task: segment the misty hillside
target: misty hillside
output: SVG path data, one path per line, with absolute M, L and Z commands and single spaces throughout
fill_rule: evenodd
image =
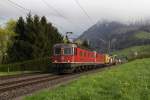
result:
M 80 36 L 76 41 L 87 41 L 91 47 L 97 50 L 97 51 L 104 52 L 114 51 L 122 49 L 133 46 L 146 44 L 150 44 L 150 24 L 141 24 L 139 23 L 127 25 L 128 24 L 123 24 L 118 22 L 112 21 L 113 22 L 104 21 L 103 22 L 99 22 L 91 27 Z

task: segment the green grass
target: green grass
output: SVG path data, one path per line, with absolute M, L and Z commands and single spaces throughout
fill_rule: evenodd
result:
M 136 38 L 141 39 L 150 39 L 150 33 L 148 32 L 140 31 L 142 32 L 140 32 L 136 34 L 135 35 Z
M 12 72 L 0 72 L 0 76 L 13 75 L 15 75 L 27 73 L 34 73 L 34 71 L 16 71 Z
M 105 71 L 90 75 L 87 75 L 83 76 L 79 79 L 74 81 L 66 86 L 64 85 L 52 90 L 47 90 L 41 91 L 37 93 L 30 96 L 25 97 L 24 100 L 150 100 L 150 58 L 148 59 L 137 60 L 121 65 L 119 65 L 113 68 L 105 70 Z
M 136 56 L 143 57 L 150 57 L 150 45 L 145 45 L 141 46 L 135 46 L 118 51 L 112 53 L 115 54 L 119 56 L 126 56 L 130 59 L 134 57 L 134 53 L 136 52 L 139 54 Z
M 13 75 L 20 74 L 20 72 L 0 72 L 0 76 Z
M 32 72 L 37 71 L 45 72 L 49 71 L 50 72 L 52 68 L 48 66 L 51 66 L 51 62 L 49 58 L 47 57 L 43 57 L 45 58 L 40 58 L 24 61 L 18 62 L 7 64 L 0 64 L 0 72 L 7 72 L 9 68 L 10 73 L 11 72 L 23 71 L 21 72 L 25 71 L 32 71 L 30 72 L 34 71 Z

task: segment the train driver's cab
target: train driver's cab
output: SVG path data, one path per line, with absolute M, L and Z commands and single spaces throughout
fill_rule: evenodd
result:
M 77 47 L 76 44 L 56 44 L 55 46 L 54 44 L 53 52 L 54 56 L 63 55 L 74 55 L 75 49 L 73 48 Z

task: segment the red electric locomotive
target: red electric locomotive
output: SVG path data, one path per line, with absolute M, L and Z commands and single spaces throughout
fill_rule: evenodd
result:
M 102 65 L 110 63 L 111 60 L 109 59 L 110 57 L 108 55 L 104 54 L 99 54 L 99 53 L 79 48 L 76 44 L 67 44 L 62 43 L 54 45 L 53 50 L 52 63 L 54 64 L 53 67 L 54 71 L 58 72 L 59 73 L 69 73 L 77 71 L 81 71 L 90 69 L 96 67 L 96 65 Z

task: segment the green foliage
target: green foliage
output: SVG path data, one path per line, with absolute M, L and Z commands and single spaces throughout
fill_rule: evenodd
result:
M 71 43 L 71 42 L 68 37 L 68 36 L 73 34 L 73 32 L 66 32 L 65 37 L 64 35 L 63 42 L 66 43 Z
M 115 54 L 120 57 L 126 57 L 130 60 L 136 59 L 139 58 L 149 58 L 150 56 L 150 45 L 144 45 L 142 46 L 136 46 L 124 49 L 119 51 L 113 52 L 113 54 Z M 134 54 L 137 53 L 137 55 Z
M 62 37 L 59 33 L 57 29 L 50 23 L 48 23 L 46 17 L 44 16 L 40 18 L 38 15 L 35 15 L 34 17 L 29 13 L 26 18 L 26 20 L 24 20 L 21 16 L 18 20 L 16 24 L 16 28 L 15 31 L 17 34 L 16 38 L 15 36 L 15 41 L 13 46 L 8 50 L 9 58 L 9 62 L 15 62 L 22 61 L 26 60 L 39 58 L 44 57 L 49 57 L 52 53 L 52 47 L 55 43 L 62 42 Z
M 88 41 L 84 40 L 86 41 L 83 41 L 82 46 L 86 48 L 90 48 L 89 47 Z
M 16 21 L 12 19 L 10 19 L 6 24 L 6 25 L 5 29 L 13 32 L 15 31 L 16 23 Z
M 70 43 L 70 42 L 67 35 L 63 38 L 63 42 L 66 43 Z
M 8 24 L 3 28 L 0 28 L 0 64 L 6 62 L 4 61 L 5 59 L 6 54 L 7 56 L 7 52 L 8 48 L 12 46 L 13 42 L 13 38 L 15 35 L 14 29 L 15 29 L 16 22 L 14 20 L 10 20 L 6 23 Z
M 24 72 L 20 71 L 16 71 L 14 72 L 0 72 L 0 76 L 4 76 L 13 75 L 18 75 L 26 73 L 34 73 L 32 72 L 28 72 L 30 71 Z
M 77 46 L 78 44 L 81 48 L 89 50 L 93 50 L 92 49 L 87 40 L 82 41 L 78 40 L 77 42 L 76 40 Z
M 149 100 L 150 98 L 150 86 L 149 88 L 150 80 L 150 76 L 149 78 L 150 72 L 150 66 L 149 68 L 150 63 L 150 59 L 141 59 L 143 60 L 138 60 L 111 68 L 112 69 L 109 68 L 104 71 L 91 75 L 87 75 L 83 76 L 77 80 L 76 80 L 69 84 L 64 86 L 64 85 L 52 90 L 45 90 L 38 93 L 31 95 L 33 96 L 28 96 L 23 99 L 26 100 Z
M 21 62 L 17 63 L 7 64 L 0 65 L 0 72 L 8 72 L 8 69 L 10 72 L 23 71 L 37 71 L 46 72 L 51 71 L 51 67 L 50 69 L 51 64 L 50 60 L 47 56 L 46 58 L 42 58 L 31 60 Z
M 136 34 L 135 35 L 136 38 L 141 39 L 150 39 L 150 33 L 148 32 L 142 31 Z

